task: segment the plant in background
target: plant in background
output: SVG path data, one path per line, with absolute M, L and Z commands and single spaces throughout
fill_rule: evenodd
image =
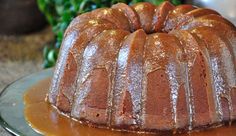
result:
M 114 4 L 120 2 L 126 3 L 129 4 L 133 4 L 139 2 L 150 2 L 156 5 L 158 5 L 164 1 L 166 0 L 37 0 L 39 8 L 44 14 L 46 17 L 49 23 L 52 27 L 52 29 L 55 35 L 55 41 L 45 47 L 43 51 L 44 63 L 44 68 L 46 68 L 54 66 L 56 62 L 58 53 L 63 37 L 64 32 L 71 20 L 79 14 L 93 10 L 97 8 L 105 7 L 109 7 Z M 169 0 L 175 5 L 179 5 L 181 0 L 180 0 Z

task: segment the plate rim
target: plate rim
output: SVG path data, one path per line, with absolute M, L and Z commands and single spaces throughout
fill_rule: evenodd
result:
M 24 79 L 31 76 L 36 75 L 42 72 L 46 72 L 49 71 L 53 72 L 53 68 L 46 68 L 48 69 L 43 69 L 39 71 L 32 73 L 30 73 L 20 77 L 6 85 L 2 90 L 0 93 L 0 98 L 10 90 L 7 90 L 9 87 L 18 81 L 21 81 L 19 80 Z M 7 123 L 3 118 L 1 114 L 0 115 L 0 126 L 5 130 L 11 135 L 16 136 L 24 136 L 26 135 L 22 133 L 17 130 Z M 39 133 L 32 128 L 31 128 L 34 132 L 40 135 L 43 135 Z M 22 102 L 23 104 L 25 103 L 23 102 Z
M 2 117 L 0 114 L 0 124 L 2 127 L 3 128 L 12 135 L 18 136 L 22 136 L 23 134 L 18 131 L 14 128 L 9 125 Z M 22 79 L 25 77 L 29 76 L 33 74 L 35 73 L 33 73 L 31 74 L 29 74 L 21 77 L 13 81 L 5 86 L 0 93 L 0 98 L 7 92 L 7 88 L 8 88 L 13 84 Z

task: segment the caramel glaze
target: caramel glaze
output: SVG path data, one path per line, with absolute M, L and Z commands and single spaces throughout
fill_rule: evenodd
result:
M 100 136 L 119 136 L 123 135 L 128 136 L 152 136 L 152 134 L 141 134 L 125 132 L 121 132 L 104 129 L 93 128 L 86 125 L 82 125 L 77 121 L 71 119 L 59 113 L 52 105 L 45 101 L 45 98 L 49 88 L 51 79 L 49 78 L 41 81 L 28 90 L 26 92 L 24 96 L 25 110 L 25 117 L 29 124 L 35 130 L 40 133 L 44 135 L 69 136 L 95 136 L 93 135 Z M 201 132 L 194 132 L 190 134 L 177 134 L 174 136 L 219 136 L 223 135 L 228 136 L 235 136 L 236 130 L 236 125 L 234 122 L 230 127 L 225 126 L 220 128 L 212 129 Z M 167 134 L 162 134 L 165 135 Z

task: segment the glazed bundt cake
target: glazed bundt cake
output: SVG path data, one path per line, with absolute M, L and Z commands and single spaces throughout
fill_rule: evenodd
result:
M 158 6 L 155 6 L 149 3 L 139 3 L 131 6 L 121 3 L 116 4 L 110 8 L 101 8 L 78 16 L 71 22 L 64 35 L 64 39 L 61 47 L 50 90 L 48 96 L 48 101 L 65 114 L 81 122 L 92 126 L 108 128 L 120 130 L 146 132 L 185 132 L 189 130 L 193 130 L 220 126 L 225 123 L 229 123 L 236 120 L 236 29 L 234 25 L 224 18 L 217 12 L 210 9 L 200 8 L 190 5 L 186 5 L 174 6 L 167 1 Z

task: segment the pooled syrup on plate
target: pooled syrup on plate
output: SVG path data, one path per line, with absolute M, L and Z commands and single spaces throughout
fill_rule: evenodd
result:
M 49 78 L 44 80 L 43 80 L 38 83 L 28 90 L 26 92 L 24 96 L 25 110 L 25 117 L 31 127 L 36 131 L 44 135 L 69 136 L 125 136 L 152 136 L 152 134 L 140 134 L 124 132 L 110 131 L 112 130 L 94 128 L 86 126 L 87 125 L 82 125 L 77 121 L 71 119 L 61 114 L 47 102 L 45 102 L 45 98 L 49 88 L 51 79 Z M 228 136 L 236 136 L 236 124 L 232 124 L 230 127 L 226 126 L 214 129 L 212 129 L 200 132 L 194 132 L 190 134 L 179 134 L 174 136 L 223 136 L 221 135 Z

